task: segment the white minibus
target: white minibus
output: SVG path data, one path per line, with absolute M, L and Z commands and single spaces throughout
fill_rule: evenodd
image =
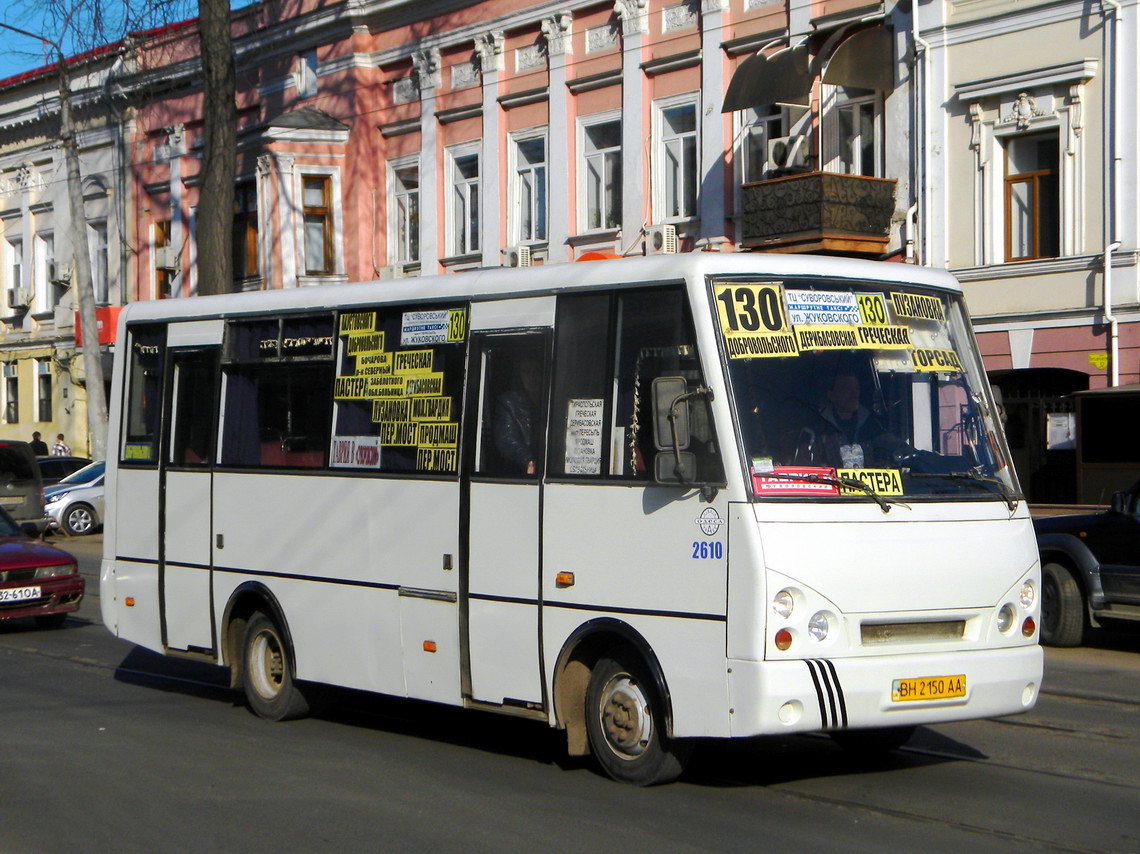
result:
M 101 601 L 105 623 L 116 635 L 152 650 L 225 665 L 255 713 L 275 721 L 306 714 L 317 690 L 330 685 L 541 719 L 565 731 L 570 754 L 591 754 L 612 778 L 645 785 L 678 776 L 695 739 L 822 731 L 860 750 L 899 747 L 919 725 L 1024 712 L 1036 702 L 1042 673 L 1039 564 L 1033 534 L 957 282 L 948 273 L 906 265 L 809 256 L 699 253 L 586 262 L 130 304 L 120 315 L 112 390 Z

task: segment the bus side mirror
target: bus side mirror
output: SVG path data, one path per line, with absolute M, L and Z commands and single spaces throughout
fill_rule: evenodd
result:
M 654 424 L 654 442 L 657 450 L 684 450 L 689 446 L 690 440 L 689 413 L 688 400 L 680 400 L 687 394 L 687 381 L 681 377 L 657 377 L 652 382 L 652 393 Z
M 657 483 L 671 483 L 690 484 L 695 481 L 696 471 L 696 457 L 693 452 L 687 451 L 674 452 L 670 451 L 663 451 L 655 455 L 654 466 L 654 478 Z
M 1130 492 L 1119 491 L 1112 494 L 1110 507 L 1113 511 L 1122 514 L 1126 514 L 1130 513 Z

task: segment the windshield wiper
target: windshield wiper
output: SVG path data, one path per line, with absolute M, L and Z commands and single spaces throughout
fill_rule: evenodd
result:
M 919 472 L 911 471 L 907 472 L 907 476 L 917 478 L 941 478 L 953 481 L 975 483 L 981 488 L 993 487 L 1003 499 L 1011 512 L 1015 511 L 1019 500 L 1016 494 L 1000 479 L 980 474 L 981 473 L 971 470 L 963 472 Z
M 802 475 L 796 475 L 777 472 L 757 472 L 755 476 L 794 481 L 825 484 L 853 489 L 860 491 L 871 497 L 880 507 L 884 513 L 889 513 L 892 504 L 901 506 L 910 509 L 906 503 L 879 495 L 873 488 L 857 479 L 846 477 L 814 474 Z

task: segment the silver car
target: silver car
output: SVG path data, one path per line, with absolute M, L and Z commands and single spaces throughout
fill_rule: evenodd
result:
M 100 462 L 91 465 L 69 477 L 78 477 L 76 482 L 64 482 L 45 489 L 45 513 L 51 526 L 60 528 L 71 536 L 91 534 L 101 525 L 104 509 L 104 476 L 101 470 L 95 478 L 84 480 L 78 480 L 97 466 L 101 469 L 104 463 Z

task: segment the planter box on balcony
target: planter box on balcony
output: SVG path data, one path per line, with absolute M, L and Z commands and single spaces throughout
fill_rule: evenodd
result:
M 890 221 L 895 209 L 895 180 L 821 172 L 812 172 L 750 183 L 742 185 L 742 244 L 746 247 L 778 252 L 819 252 L 864 255 L 878 255 L 884 252 L 888 244 Z

